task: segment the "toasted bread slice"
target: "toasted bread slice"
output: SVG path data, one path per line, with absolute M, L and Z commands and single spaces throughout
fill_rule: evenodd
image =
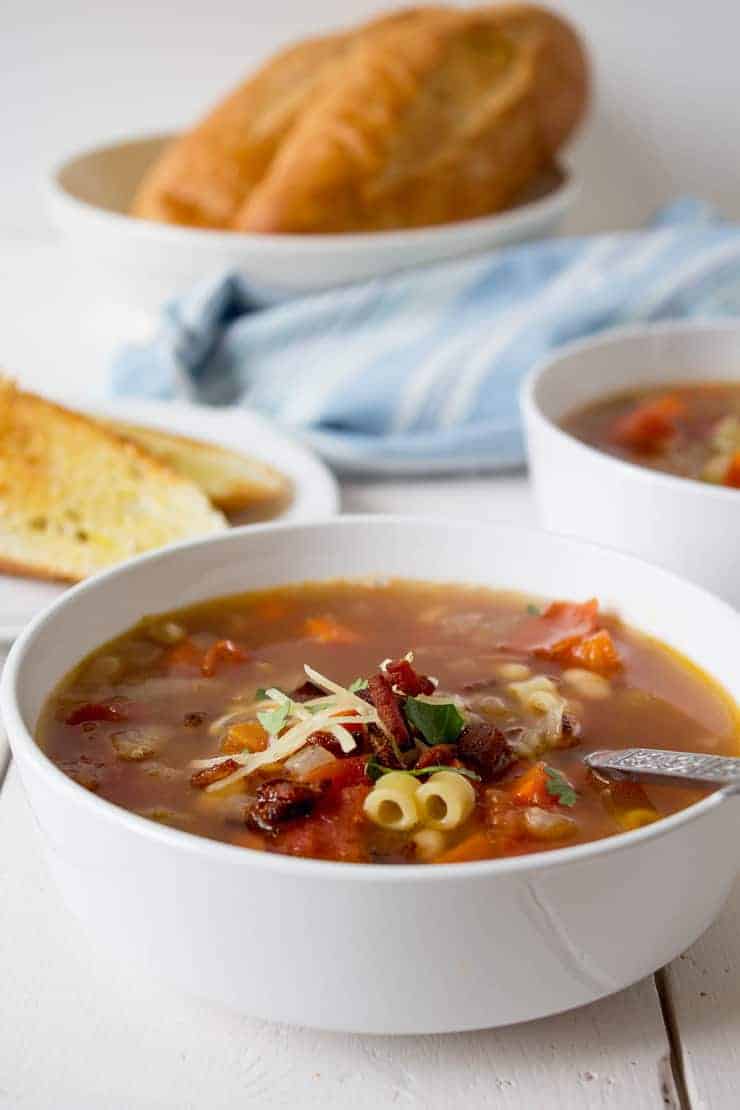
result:
M 67 410 L 40 397 L 21 391 L 5 379 L 0 382 L 0 569 L 18 574 L 73 582 L 134 555 L 175 541 L 224 530 L 228 524 L 198 487 L 135 445 L 82 415 Z
M 235 218 L 268 169 L 278 149 L 321 84 L 327 63 L 341 57 L 358 37 L 368 37 L 389 26 L 430 18 L 433 7 L 390 12 L 355 30 L 302 41 L 277 53 L 219 104 L 197 125 L 174 141 L 144 177 L 132 202 L 131 213 L 142 218 L 198 227 L 225 228 L 233 226 Z
M 291 486 L 287 478 L 274 468 L 252 457 L 226 449 L 218 445 L 162 431 L 158 429 L 114 422 L 108 425 L 119 435 L 133 442 L 199 486 L 213 504 L 221 510 L 232 514 L 246 511 L 266 503 L 281 502 L 288 498 Z

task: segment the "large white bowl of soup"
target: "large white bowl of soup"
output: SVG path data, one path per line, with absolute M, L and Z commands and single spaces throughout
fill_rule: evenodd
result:
M 675 322 L 613 331 L 563 348 L 531 373 L 522 390 L 522 405 L 530 466 L 540 518 L 545 527 L 630 551 L 675 571 L 740 604 L 740 326 L 727 323 Z
M 258 525 L 144 556 L 76 587 L 31 624 L 13 646 L 2 679 L 2 715 L 51 869 L 68 906 L 98 941 L 181 988 L 262 1018 L 337 1030 L 379 1033 L 429 1033 L 503 1025 L 582 1005 L 646 976 L 684 950 L 716 917 L 737 874 L 736 810 L 722 793 L 610 781 L 587 771 L 583 759 L 591 750 L 635 745 L 736 755 L 740 741 L 739 614 L 704 591 L 632 557 L 545 533 L 502 525 L 391 517 L 350 517 L 308 525 Z
M 51 172 L 46 189 L 50 214 L 78 268 L 82 266 L 98 292 L 117 302 L 152 310 L 174 296 L 188 291 L 197 280 L 231 271 L 243 277 L 256 301 L 268 303 L 348 283 L 384 276 L 403 269 L 467 255 L 548 235 L 558 227 L 577 196 L 577 185 L 570 170 L 553 169 L 534 181 L 512 207 L 489 216 L 429 227 L 359 233 L 319 234 L 270 234 L 178 226 L 139 219 L 128 213 L 139 182 L 173 137 L 160 135 L 128 139 L 75 154 Z

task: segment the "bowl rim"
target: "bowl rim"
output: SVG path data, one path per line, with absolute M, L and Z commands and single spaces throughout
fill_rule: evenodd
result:
M 102 572 L 74 586 L 33 619 L 12 646 L 0 678 L 0 712 L 15 760 L 17 749 L 21 754 L 20 763 L 28 762 L 52 790 L 107 822 L 118 825 L 128 834 L 188 854 L 245 867 L 254 866 L 296 878 L 377 882 L 444 882 L 457 879 L 489 880 L 498 875 L 529 874 L 596 859 L 667 835 L 711 812 L 729 796 L 722 789 L 648 826 L 593 841 L 517 857 L 442 864 L 364 864 L 288 856 L 221 842 L 187 831 L 163 825 L 139 815 L 89 791 L 63 773 L 36 742 L 21 716 L 16 694 L 24 660 L 59 610 L 75 605 L 78 597 L 147 564 L 178 558 L 181 551 L 237 542 L 245 535 L 359 527 L 401 525 L 413 531 L 424 525 L 440 526 L 439 518 L 429 515 L 408 516 L 401 514 L 349 514 L 307 522 L 271 522 L 246 526 L 210 536 L 189 540 L 144 554 Z M 490 529 L 531 540 L 546 537 L 592 552 L 596 557 L 602 552 L 637 569 L 646 568 L 740 621 L 740 612 L 705 589 L 643 559 L 600 544 L 536 528 L 501 522 L 459 518 L 444 525 L 455 530 Z
M 545 426 L 551 436 L 583 455 L 584 465 L 599 460 L 602 464 L 616 467 L 627 479 L 651 482 L 670 490 L 737 504 L 738 490 L 653 469 L 610 454 L 582 441 L 555 421 L 545 410 L 537 395 L 539 385 L 551 374 L 555 374 L 568 359 L 575 355 L 602 348 L 617 347 L 622 341 L 641 340 L 648 342 L 654 336 L 708 335 L 723 333 L 736 336 L 738 346 L 738 381 L 740 385 L 740 323 L 729 318 L 698 317 L 690 319 L 673 319 L 641 325 L 629 324 L 606 329 L 595 336 L 588 336 L 560 346 L 549 355 L 539 360 L 523 379 L 519 392 L 520 406 L 524 416 Z M 686 378 L 687 385 L 695 380 Z M 610 396 L 606 390 L 602 396 Z
M 508 230 L 529 222 L 535 212 L 545 213 L 552 209 L 554 214 L 564 214 L 573 204 L 580 190 L 580 182 L 567 158 L 559 158 L 556 164 L 563 178 L 542 196 L 490 215 L 436 225 L 366 232 L 312 233 L 264 233 L 182 226 L 137 217 L 103 207 L 78 197 L 63 184 L 62 177 L 76 162 L 132 145 L 172 139 L 178 132 L 135 133 L 136 134 L 82 148 L 57 160 L 47 172 L 44 185 L 46 194 L 52 205 L 63 207 L 100 224 L 106 223 L 144 239 L 186 243 L 196 247 L 219 246 L 262 248 L 265 252 L 285 250 L 288 254 L 298 250 L 321 253 L 330 248 L 338 253 L 350 253 L 354 250 L 380 246 L 397 250 L 432 240 L 440 244 L 453 240 L 467 231 L 470 239 L 483 229 L 498 225 Z

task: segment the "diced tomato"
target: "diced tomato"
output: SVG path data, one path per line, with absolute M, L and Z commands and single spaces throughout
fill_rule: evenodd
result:
M 659 450 L 665 442 L 677 433 L 677 419 L 685 412 L 686 404 L 681 398 L 671 394 L 643 402 L 615 422 L 611 432 L 611 439 L 619 445 L 647 452 Z
M 544 763 L 537 763 L 514 782 L 511 795 L 516 803 L 522 805 L 549 806 L 557 804 L 557 798 L 548 792 L 547 785 L 546 767 Z
M 69 725 L 76 725 L 89 722 L 119 722 L 126 721 L 128 717 L 122 708 L 115 705 L 103 703 L 85 703 L 72 710 L 65 719 L 65 723 Z
M 435 689 L 434 683 L 426 676 L 418 673 L 412 666 L 406 658 L 396 661 L 390 661 L 385 667 L 385 672 L 392 686 L 405 695 L 415 697 L 420 694 L 429 695 L 434 693 Z
M 222 664 L 237 664 L 245 661 L 250 657 L 246 651 L 229 639 L 215 641 L 206 651 L 201 662 L 201 673 L 206 677 L 212 677 Z
M 608 630 L 601 629 L 569 648 L 563 661 L 603 674 L 607 674 L 621 667 L 621 657 Z
M 304 625 L 304 633 L 307 638 L 326 644 L 350 644 L 358 642 L 359 637 L 354 631 L 339 623 L 330 617 L 306 618 Z
M 592 599 L 583 603 L 553 602 L 542 615 L 525 618 L 515 627 L 501 646 L 509 650 L 529 652 L 549 657 L 565 650 L 596 630 L 598 618 L 598 600 Z
M 186 638 L 169 649 L 165 654 L 162 661 L 167 673 L 186 675 L 196 674 L 200 671 L 203 659 L 203 653 L 191 640 Z
M 251 752 L 265 751 L 269 738 L 267 733 L 258 722 L 245 722 L 231 726 L 221 744 L 220 751 L 225 754 L 235 754 L 247 750 Z
M 279 833 L 275 843 L 279 851 L 297 856 L 330 859 L 348 862 L 363 862 L 369 858 L 365 841 L 363 804 L 370 788 L 369 784 L 348 785 L 335 792 L 326 792 L 318 806 L 310 816 L 284 827 Z
M 740 488 L 740 450 L 733 455 L 723 480 L 723 484 L 733 488 Z
M 313 783 L 325 783 L 328 791 L 335 792 L 347 787 L 369 782 L 365 772 L 366 756 L 352 756 L 337 759 L 334 763 L 316 768 L 313 772 L 306 776 L 306 781 Z

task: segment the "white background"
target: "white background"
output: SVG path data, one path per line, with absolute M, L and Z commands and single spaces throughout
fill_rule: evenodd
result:
M 0 0 L 0 99 L 2 122 L 0 153 L 0 233 L 46 235 L 41 185 L 46 168 L 69 151 L 106 139 L 186 125 L 276 44 L 367 15 L 383 6 L 382 0 L 132 0 L 120 3 L 89 0 Z M 594 59 L 598 96 L 591 123 L 575 153 L 586 182 L 585 195 L 571 226 L 580 229 L 634 224 L 644 219 L 663 200 L 690 190 L 714 201 L 729 217 L 740 218 L 740 161 L 737 148 L 740 96 L 740 5 L 736 0 L 558 0 L 552 5 L 571 16 L 587 35 Z

